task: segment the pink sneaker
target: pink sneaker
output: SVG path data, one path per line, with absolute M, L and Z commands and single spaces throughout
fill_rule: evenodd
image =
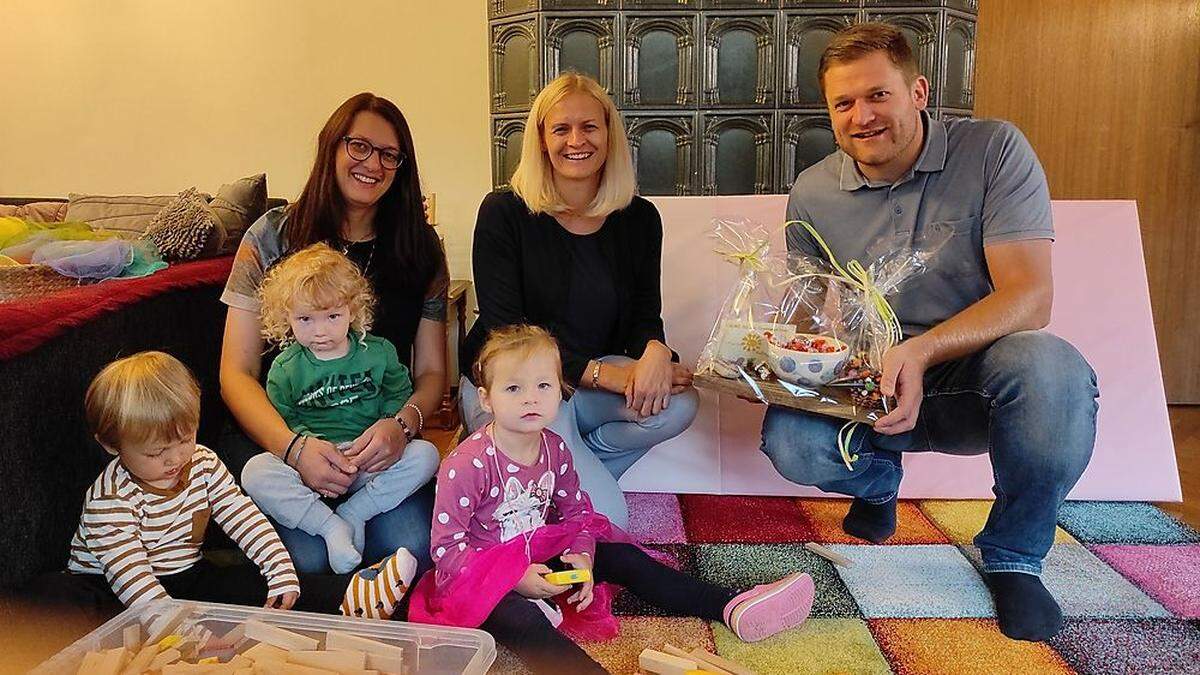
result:
M 810 575 L 800 572 L 788 576 L 775 582 L 756 586 L 732 599 L 726 606 L 724 612 L 725 623 L 744 642 L 756 642 L 803 623 L 809 617 L 815 594 L 815 585 Z

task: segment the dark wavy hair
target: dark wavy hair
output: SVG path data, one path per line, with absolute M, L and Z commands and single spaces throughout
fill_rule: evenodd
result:
M 393 271 L 406 286 L 424 288 L 437 272 L 443 254 L 438 238 L 425 217 L 414 146 L 407 121 L 397 106 L 385 98 L 364 91 L 349 98 L 334 111 L 318 135 L 316 156 L 312 170 L 300 196 L 288 209 L 284 235 L 290 250 L 300 250 L 320 241 L 335 245 L 340 241 L 339 228 L 346 211 L 346 203 L 337 184 L 335 172 L 337 153 L 342 152 L 343 140 L 358 113 L 368 111 L 379 115 L 389 122 L 396 132 L 404 159 L 389 189 L 379 200 L 374 220 L 375 233 L 380 242 L 392 241 L 397 263 Z

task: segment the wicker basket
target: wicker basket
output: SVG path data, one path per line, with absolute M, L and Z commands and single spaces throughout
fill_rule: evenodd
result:
M 16 266 L 0 266 L 0 303 L 41 296 L 80 285 L 78 280 L 60 274 L 48 265 L 20 265 Z

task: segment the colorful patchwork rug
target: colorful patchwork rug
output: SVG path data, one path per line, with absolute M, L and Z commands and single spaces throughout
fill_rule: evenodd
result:
M 1152 505 L 1137 503 L 1068 502 L 1062 509 L 1054 545 L 1042 576 L 1068 617 L 1063 632 L 1048 643 L 1013 642 L 998 631 L 993 603 L 979 573 L 979 555 L 971 539 L 984 526 L 990 501 L 901 501 L 896 534 L 885 545 L 870 545 L 846 535 L 840 528 L 848 500 L 628 493 L 633 533 L 664 561 L 726 587 L 747 587 L 802 569 L 816 579 L 817 596 L 811 618 L 803 626 L 756 644 L 743 644 L 719 623 L 666 615 L 622 590 L 613 605 L 622 622 L 621 636 L 610 642 L 584 644 L 584 648 L 613 673 L 635 673 L 640 650 L 668 642 L 686 649 L 699 646 L 741 663 L 761 674 L 846 673 L 990 673 L 1200 673 L 1200 534 Z M 854 561 L 850 567 L 836 566 L 804 548 L 804 542 L 818 542 Z M 512 654 L 502 649 L 492 672 L 528 673 Z

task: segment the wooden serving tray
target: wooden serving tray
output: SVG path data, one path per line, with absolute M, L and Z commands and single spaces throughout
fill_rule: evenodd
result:
M 832 399 L 836 403 L 830 403 L 816 397 L 795 397 L 776 381 L 754 378 L 755 383 L 770 404 L 870 424 L 885 413 L 857 406 L 852 402 L 849 390 L 843 388 L 821 387 L 816 390 L 827 399 Z M 695 386 L 754 400 L 759 400 L 758 396 L 743 378 L 731 379 L 710 372 L 695 375 L 694 381 Z

